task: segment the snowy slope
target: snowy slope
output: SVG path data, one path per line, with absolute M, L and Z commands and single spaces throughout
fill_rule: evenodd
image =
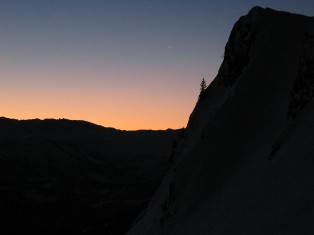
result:
M 313 39 L 314 33 L 314 18 L 256 7 L 235 24 L 225 49 L 224 60 L 216 78 L 207 90 L 204 98 L 198 102 L 191 116 L 184 138 L 180 141 L 172 166 L 146 210 L 128 234 L 266 234 L 314 234 L 314 226 L 312 222 L 314 217 L 314 160 L 314 126 L 312 121 L 314 117 L 313 91 L 314 67 Z

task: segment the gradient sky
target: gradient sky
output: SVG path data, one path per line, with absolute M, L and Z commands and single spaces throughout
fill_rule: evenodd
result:
M 45 118 L 63 118 L 85 120 L 105 126 L 128 130 L 141 129 L 155 129 L 180 128 L 186 125 L 189 116 L 197 100 L 200 82 L 204 76 L 208 83 L 213 80 L 221 63 L 225 44 L 235 21 L 256 5 L 308 15 L 314 15 L 314 0 L 241 1 L 223 0 L 216 1 L 204 0 L 23 0 L 0 0 L 0 116 L 20 119 Z

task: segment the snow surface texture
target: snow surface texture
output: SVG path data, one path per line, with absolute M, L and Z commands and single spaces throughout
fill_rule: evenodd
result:
M 313 55 L 314 18 L 255 7 L 245 16 L 241 17 L 234 27 L 226 46 L 224 60 L 216 78 L 206 91 L 203 99 L 199 101 L 191 115 L 186 131 L 178 143 L 172 166 L 146 209 L 127 235 L 151 234 L 189 234 L 193 235 L 202 234 L 314 234 L 314 228 L 314 144 L 314 138 L 313 67 Z

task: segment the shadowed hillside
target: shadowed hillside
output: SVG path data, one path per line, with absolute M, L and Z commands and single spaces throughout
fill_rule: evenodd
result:
M 132 221 L 144 207 L 159 183 L 168 165 L 172 149 L 172 144 L 177 137 L 179 132 L 174 130 L 158 131 L 122 131 L 110 128 L 106 128 L 82 121 L 58 120 L 32 120 L 22 121 L 0 118 L 0 228 L 5 235 L 9 232 L 19 234 L 29 233 L 42 234 L 57 234 L 66 232 L 70 234 L 124 234 L 128 229 Z

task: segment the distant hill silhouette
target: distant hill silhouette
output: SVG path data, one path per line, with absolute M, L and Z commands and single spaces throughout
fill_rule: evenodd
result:
M 203 93 L 202 100 L 197 103 L 191 115 L 185 134 L 185 138 L 179 141 L 172 165 L 146 209 L 127 235 L 157 235 L 182 234 L 186 235 L 231 234 L 314 234 L 314 183 L 314 53 L 314 18 L 300 15 L 277 11 L 267 8 L 254 7 L 247 15 L 241 17 L 234 26 L 226 45 L 224 59 L 215 79 Z
M 168 165 L 172 149 L 172 144 L 179 134 L 177 130 L 155 131 L 122 131 L 111 128 L 106 128 L 83 121 L 59 120 L 48 119 L 43 121 L 38 119 L 23 121 L 4 118 L 0 118 L 0 233 L 5 234 L 102 234 L 123 234 L 128 230 L 131 223 L 141 210 L 145 207 L 148 200 L 156 189 Z

